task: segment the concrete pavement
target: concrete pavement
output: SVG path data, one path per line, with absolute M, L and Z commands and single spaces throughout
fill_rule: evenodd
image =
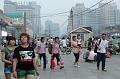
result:
M 96 63 L 88 63 L 84 62 L 83 58 L 82 60 L 82 56 L 81 54 L 80 61 L 80 68 L 77 68 L 73 66 L 74 58 L 73 54 L 69 54 L 71 55 L 61 55 L 61 56 L 64 61 L 65 68 L 61 70 L 60 70 L 58 66 L 55 70 L 51 70 L 49 67 L 49 63 L 47 66 L 47 70 L 43 71 L 41 68 L 41 78 L 39 79 L 119 79 L 120 77 L 120 55 L 118 55 L 112 56 L 112 57 L 108 62 L 107 60 L 106 66 L 107 72 L 103 72 L 100 68 L 99 72 L 96 68 Z M 4 64 L 0 62 L 0 79 L 4 79 L 3 76 L 3 65 L 1 64 Z M 48 55 L 48 59 L 50 60 L 50 55 Z
M 59 68 L 54 70 L 51 70 L 49 69 L 45 71 L 41 71 L 41 79 L 119 79 L 120 77 L 119 72 L 120 74 L 120 66 L 119 68 L 120 64 L 120 58 L 119 60 L 120 55 L 118 56 L 113 56 L 108 62 L 107 60 L 106 66 L 107 72 L 104 72 L 101 70 L 98 71 L 96 68 L 96 63 L 88 63 L 84 62 L 83 58 L 82 60 L 82 55 L 81 57 L 80 64 L 80 68 L 77 68 L 73 66 L 73 62 L 74 58 L 73 55 L 67 55 L 69 56 L 65 55 L 67 56 L 62 56 L 65 63 L 63 64 L 65 64 L 65 68 L 63 70 L 59 70 Z

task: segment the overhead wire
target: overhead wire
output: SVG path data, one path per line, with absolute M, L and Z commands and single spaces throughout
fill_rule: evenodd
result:
M 69 13 L 71 11 L 66 11 L 64 12 L 55 13 L 51 14 L 45 15 L 38 17 L 33 17 L 35 16 L 29 18 L 40 18 L 51 17 L 64 14 Z M 95 6 L 105 0 L 100 0 L 100 1 L 93 5 L 89 8 L 77 14 L 80 14 L 87 11 Z
M 86 13 L 89 13 L 98 9 L 101 8 L 109 4 L 109 3 L 113 2 L 114 0 L 112 0 L 108 2 L 103 4 L 103 5 L 99 6 L 98 8 L 93 9 L 94 10 L 88 11 L 88 10 L 105 0 L 104 0 L 99 1 L 99 2 L 90 7 L 89 9 L 84 10 L 84 11 L 80 12 L 83 13 L 83 12 L 86 12 L 86 13 L 83 14 L 81 15 L 87 14 Z M 63 22 L 63 24 L 61 26 L 64 26 L 65 23 L 67 23 L 68 19 Z M 75 14 L 76 15 L 80 14 L 79 12 L 78 14 Z M 87 10 L 88 12 L 86 12 Z M 73 16 L 74 16 L 74 15 Z
M 100 0 L 100 1 L 93 5 L 87 9 L 79 13 L 73 15 L 73 16 L 76 15 L 83 13 L 94 7 L 100 3 L 104 1 L 105 0 Z
M 94 9 L 87 12 L 81 15 L 85 15 L 84 14 L 92 12 L 105 6 L 114 1 L 115 0 L 110 0 L 109 2 L 105 3 L 97 8 Z

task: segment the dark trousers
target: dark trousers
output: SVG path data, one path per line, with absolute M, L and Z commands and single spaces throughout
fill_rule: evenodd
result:
M 74 53 L 75 58 L 75 62 L 78 62 L 79 60 L 79 53 Z
M 39 53 L 40 61 L 43 56 L 43 59 L 44 67 L 42 68 L 46 69 L 46 54 L 44 53 L 40 54 Z
M 56 56 L 57 62 L 57 63 L 61 61 L 60 60 L 59 53 L 55 54 L 53 54 L 53 60 Z
M 106 69 L 105 68 L 106 55 L 105 53 L 97 53 L 97 66 L 99 69 L 100 61 L 102 61 L 102 70 Z

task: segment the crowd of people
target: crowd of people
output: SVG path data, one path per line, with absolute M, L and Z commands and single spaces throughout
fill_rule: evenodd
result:
M 38 41 L 35 43 L 30 44 L 30 36 L 26 33 L 21 33 L 20 36 L 20 44 L 16 46 L 15 44 L 16 40 L 15 37 L 11 36 L 7 36 L 6 38 L 7 42 L 6 46 L 2 48 L 1 53 L 2 60 L 4 63 L 4 70 L 5 78 L 7 79 L 11 79 L 11 73 L 17 79 L 34 79 L 35 74 L 40 75 L 40 70 L 39 72 L 38 66 L 36 62 L 36 54 L 37 54 L 39 59 L 43 58 L 43 70 L 46 70 L 46 63 L 48 63 L 46 47 L 48 48 L 48 51 L 51 56 L 50 64 L 50 68 L 53 69 L 57 66 L 59 66 L 60 69 L 63 69 L 64 67 L 64 63 L 61 56 L 61 51 L 62 51 L 63 56 L 64 55 L 68 46 L 72 48 L 71 52 L 73 52 L 75 59 L 73 65 L 74 63 L 74 66 L 79 68 L 80 66 L 79 60 L 80 56 L 82 53 L 81 49 L 82 49 L 81 39 L 80 35 L 74 36 L 72 36 L 72 40 L 68 39 L 70 38 L 67 39 L 63 37 L 61 41 L 59 37 L 58 37 L 47 39 L 45 37 L 41 37 L 39 41 L 39 38 Z M 84 58 L 86 62 L 93 61 L 97 62 L 97 69 L 99 70 L 100 63 L 102 60 L 102 71 L 106 71 L 105 67 L 106 55 L 107 53 L 105 52 L 109 52 L 108 49 L 108 42 L 106 39 L 106 34 L 103 33 L 101 36 L 101 38 L 93 41 L 92 38 L 89 39 L 88 46 L 87 45 L 88 49 L 83 55 L 83 59 Z M 56 58 L 57 62 L 56 64 L 55 66 L 55 61 L 54 58 Z M 62 46 L 62 50 L 61 50 L 61 46 Z

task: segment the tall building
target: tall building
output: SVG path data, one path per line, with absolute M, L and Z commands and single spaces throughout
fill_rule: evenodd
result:
M 33 14 L 35 18 L 34 19 L 34 26 L 35 24 L 34 29 L 35 34 L 39 35 L 43 34 L 42 33 L 41 29 L 42 31 L 41 24 L 40 12 L 41 6 L 36 4 L 37 3 L 33 2 L 31 4 L 34 8 L 34 14 Z
M 68 25 L 67 29 L 68 33 L 72 30 L 78 27 L 89 26 L 87 27 L 92 27 L 93 31 L 93 34 L 96 35 L 100 33 L 105 27 L 110 26 L 116 25 L 120 25 L 120 12 L 117 8 L 117 5 L 114 3 L 109 4 L 104 6 L 103 5 L 106 3 L 100 3 L 99 6 L 100 8 L 95 10 L 93 9 L 88 9 L 83 5 L 85 4 L 79 3 L 81 4 L 76 4 L 76 6 L 72 8 L 72 11 L 74 12 L 70 12 L 70 14 L 68 18 Z M 103 6 L 104 7 L 100 7 L 102 6 Z M 85 11 L 86 10 L 88 11 Z
M 82 3 L 78 3 L 80 4 L 76 4 L 76 6 L 71 9 L 73 12 L 69 14 L 71 15 L 68 17 L 68 27 L 67 28 L 68 32 L 69 32 L 74 29 L 78 27 L 89 26 L 87 27 L 92 27 L 94 29 L 98 29 L 96 28 L 100 26 L 99 19 L 99 14 L 100 14 L 99 10 L 93 11 L 92 10 L 94 9 L 89 9 L 84 7 L 86 6 Z M 86 10 L 88 11 L 85 11 Z
M 68 18 L 68 26 L 67 30 L 70 32 L 72 30 L 76 28 L 84 25 L 85 23 L 85 19 L 84 21 L 85 17 L 86 16 L 82 15 L 82 13 L 85 9 L 85 7 L 84 3 L 79 3 L 77 4 L 73 7 L 72 8 L 70 14 L 70 16 Z
M 41 9 L 40 5 L 37 5 L 36 2 L 27 2 L 23 3 L 25 2 L 21 3 L 23 2 L 19 3 L 18 2 L 17 11 L 22 11 L 26 13 L 26 19 L 27 27 L 32 29 L 33 30 L 33 34 L 36 36 L 40 36 L 41 32 L 41 26 L 40 13 L 40 9 Z
M 59 38 L 60 34 L 60 30 L 59 25 L 58 23 L 54 23 L 50 20 L 47 20 L 45 23 L 45 33 L 47 37 L 57 37 L 58 36 Z
M 110 26 L 119 25 L 120 23 L 120 13 L 118 9 L 117 10 L 117 6 L 116 3 L 111 3 L 101 8 L 100 9 L 100 21 L 102 24 L 102 28 L 100 29 L 104 29 L 106 27 Z M 102 3 L 100 4 L 99 5 L 99 6 L 103 5 L 106 3 Z
M 16 10 L 17 4 L 16 3 L 11 1 L 12 0 L 4 0 L 4 13 L 9 13 L 7 12 L 11 13 L 9 12 L 15 12 Z
M 6 24 L 6 29 L 8 33 L 8 35 L 12 35 L 18 37 L 18 35 L 19 33 L 24 31 L 25 30 L 24 23 L 24 13 L 19 11 L 17 11 L 17 6 L 18 6 L 16 2 L 13 2 L 9 0 L 4 0 L 4 21 L 6 21 L 7 25 Z
M 97 10 L 89 9 L 87 14 L 86 12 L 85 14 L 86 19 L 85 20 L 86 24 L 85 22 L 84 26 L 88 26 L 92 28 L 93 34 L 95 34 L 96 35 L 99 31 L 100 33 L 99 27 L 101 26 L 100 19 L 100 10 L 99 9 Z

